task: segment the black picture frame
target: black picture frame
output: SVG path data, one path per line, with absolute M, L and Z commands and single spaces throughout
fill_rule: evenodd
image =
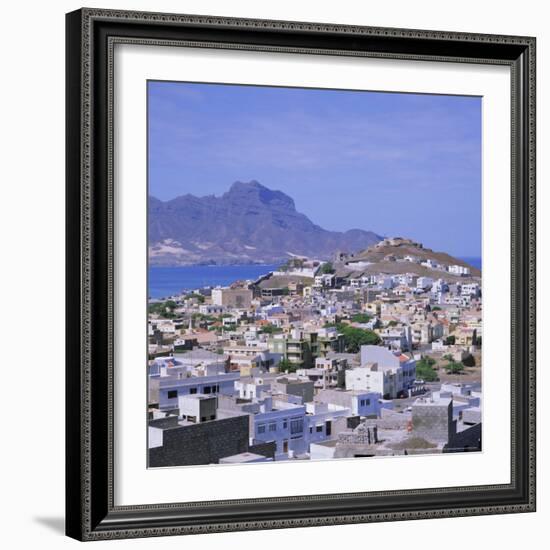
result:
M 66 15 L 66 224 L 66 321 L 66 534 L 80 540 L 90 540 L 311 526 L 535 511 L 535 52 L 535 38 L 278 21 L 87 9 L 82 9 Z M 274 50 L 321 55 L 358 55 L 408 60 L 421 60 L 509 65 L 511 72 L 512 287 L 511 292 L 512 439 L 511 484 L 501 485 L 359 493 L 205 502 L 197 505 L 144 503 L 136 506 L 116 507 L 113 498 L 113 325 L 113 251 L 112 53 L 113 43 L 134 42 L 157 45 L 198 42 L 212 48 L 223 47 L 270 51 Z

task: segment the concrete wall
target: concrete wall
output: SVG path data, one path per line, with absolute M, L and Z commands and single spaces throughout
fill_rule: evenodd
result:
M 447 453 L 454 452 L 477 451 L 482 451 L 482 424 L 480 423 L 453 435 L 447 445 L 444 447 L 443 452 Z
M 412 414 L 413 432 L 415 436 L 423 437 L 425 439 L 432 442 L 448 442 L 453 434 L 452 409 L 452 399 L 439 402 L 432 403 L 428 401 L 424 403 L 415 402 L 412 408 Z
M 376 426 L 380 429 L 391 430 L 406 430 L 411 420 L 411 416 L 399 413 L 392 413 L 391 411 L 383 410 L 381 418 L 373 419 L 366 419 L 364 424 L 368 427 L 372 427 Z M 388 412 L 392 414 L 384 414 Z
M 314 383 L 309 381 L 297 381 L 289 380 L 288 383 L 276 381 L 272 384 L 273 391 L 297 396 L 302 397 L 302 403 L 312 401 L 314 396 Z

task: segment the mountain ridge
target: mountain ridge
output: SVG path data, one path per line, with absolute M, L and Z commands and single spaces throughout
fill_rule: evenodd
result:
M 315 257 L 328 260 L 337 249 L 352 252 L 362 250 L 380 241 L 383 237 L 371 231 L 352 229 L 342 232 L 326 230 L 309 219 L 305 214 L 297 212 L 293 198 L 281 191 L 270 189 L 253 179 L 249 182 L 235 181 L 228 190 L 220 196 L 208 195 L 202 197 L 186 194 L 164 202 L 150 195 L 148 205 L 149 259 L 150 265 L 166 265 L 260 263 L 271 263 L 284 260 L 293 255 Z

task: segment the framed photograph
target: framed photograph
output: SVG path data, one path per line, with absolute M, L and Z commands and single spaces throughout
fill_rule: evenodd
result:
M 84 9 L 67 14 L 67 487 L 67 534 L 79 541 L 535 511 L 535 38 L 183 15 Z

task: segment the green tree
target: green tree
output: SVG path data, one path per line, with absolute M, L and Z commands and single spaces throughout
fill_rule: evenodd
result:
M 433 357 L 426 356 L 424 357 L 422 357 L 421 360 L 425 362 L 424 363 L 431 367 L 433 367 L 436 363 L 435 359 L 431 358 Z
M 474 356 L 472 354 L 468 354 L 462 361 L 463 365 L 467 367 L 473 367 L 477 364 L 476 363 Z
M 371 320 L 371 316 L 365 313 L 359 313 L 357 314 L 356 314 L 351 317 L 351 321 L 357 323 L 367 323 Z
M 335 270 L 332 263 L 330 262 L 325 262 L 321 267 L 319 271 L 320 274 L 331 274 L 335 273 Z
M 270 323 L 265 325 L 260 329 L 260 333 L 271 334 L 278 333 L 282 332 L 282 329 Z
M 456 341 L 456 337 L 453 335 L 449 335 L 445 340 L 445 345 L 454 345 Z
M 148 308 L 149 314 L 156 314 L 164 318 L 170 319 L 176 317 L 174 311 L 178 305 L 172 300 L 168 300 L 164 302 L 157 302 L 149 304 Z
M 376 345 L 380 343 L 380 338 L 375 332 L 345 325 L 341 325 L 337 328 L 344 336 L 345 344 L 347 351 L 351 353 L 357 353 L 362 345 Z
M 200 304 L 202 304 L 205 302 L 205 298 L 202 294 L 196 293 L 191 293 L 186 296 L 186 299 L 197 299 Z
M 433 367 L 435 360 L 429 357 L 422 357 L 416 364 L 416 378 L 424 380 L 428 382 L 437 381 L 438 377 L 437 373 Z
M 283 372 L 289 371 L 287 372 L 292 373 L 293 373 L 297 371 L 298 366 L 287 359 L 283 358 L 279 363 L 279 370 Z
M 448 364 L 444 365 L 445 370 L 450 374 L 458 374 L 462 373 L 464 369 L 464 365 L 462 363 L 454 361 L 450 361 Z

